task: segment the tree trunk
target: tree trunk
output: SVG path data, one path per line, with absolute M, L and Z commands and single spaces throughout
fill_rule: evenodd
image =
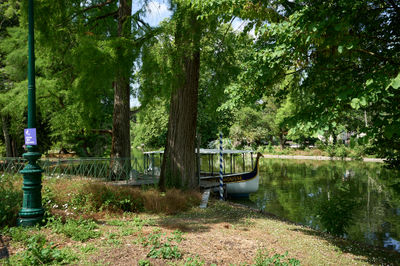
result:
M 11 143 L 11 140 L 8 129 L 9 120 L 8 117 L 2 115 L 1 117 L 2 119 L 2 125 L 3 133 L 5 141 L 6 151 L 6 157 L 13 157 L 13 151 Z
M 132 58 L 126 55 L 131 53 L 127 47 L 120 44 L 116 49 L 117 61 L 116 78 L 113 84 L 114 88 L 114 103 L 113 120 L 112 137 L 111 158 L 116 159 L 112 161 L 112 170 L 114 175 L 119 178 L 125 178 L 128 173 L 129 175 L 130 167 L 131 148 L 130 141 L 130 79 L 133 62 L 128 61 Z M 130 18 L 132 9 L 132 0 L 119 0 L 118 23 L 118 38 L 130 38 L 131 28 Z
M 282 133 L 279 135 L 279 137 L 281 150 L 285 149 L 286 139 L 285 135 Z
M 11 139 L 11 146 L 12 152 L 10 157 L 18 157 L 17 143 L 16 143 L 15 139 Z
M 181 12 L 176 24 L 175 41 L 177 52 L 175 60 L 176 64 L 175 71 L 176 85 L 171 94 L 170 111 L 168 127 L 167 140 L 164 153 L 159 184 L 161 190 L 165 190 L 166 187 L 187 188 L 191 189 L 198 187 L 198 179 L 196 176 L 196 165 L 195 146 L 199 79 L 200 61 L 200 26 L 197 20 L 197 15 L 185 10 L 180 10 Z

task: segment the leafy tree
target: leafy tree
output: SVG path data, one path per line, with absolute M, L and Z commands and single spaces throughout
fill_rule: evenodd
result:
M 132 123 L 132 144 L 133 148 L 139 148 L 147 150 L 152 149 L 157 149 L 161 147 L 165 144 L 167 130 L 168 116 L 166 105 L 165 101 L 158 99 L 148 104 L 141 109 L 137 116 L 136 122 Z
M 374 141 L 376 151 L 389 159 L 392 165 L 398 165 L 399 151 L 397 139 L 399 113 L 396 108 L 392 108 L 398 100 L 399 45 L 397 40 L 399 32 L 396 24 L 399 20 L 399 6 L 393 1 L 296 1 L 289 4 L 288 0 L 266 3 L 280 15 L 275 19 L 265 17 L 256 29 L 257 39 L 253 48 L 254 54 L 246 63 L 248 67 L 241 77 L 243 82 L 265 94 L 272 94 L 279 97 L 290 94 L 296 106 L 296 119 L 304 123 L 312 122 L 314 129 L 324 129 L 332 135 L 343 125 L 348 131 L 364 132 Z M 288 76 L 293 76 L 292 82 L 281 89 L 273 86 L 281 83 Z M 359 119 L 366 116 L 368 119 Z
M 5 68 L 6 56 L 6 47 L 5 42 L 10 33 L 6 29 L 9 27 L 17 26 L 18 24 L 19 1 L 4 1 L 0 3 L 0 39 L 1 43 L 0 48 L 0 111 L 2 131 L 5 145 L 5 155 L 8 157 L 14 157 L 18 156 L 18 150 L 19 146 L 18 137 L 18 130 L 16 133 L 14 130 L 16 124 L 21 121 L 21 116 L 16 117 L 12 117 L 13 112 L 7 106 L 9 103 L 8 98 L 11 84 L 11 78 L 8 72 Z M 16 50 L 14 54 L 14 56 L 17 56 Z
M 102 155 L 107 151 L 111 151 L 113 157 L 130 157 L 129 110 L 130 87 L 133 65 L 143 40 L 147 38 L 144 31 L 151 31 L 140 18 L 142 10 L 132 15 L 131 11 L 132 1 L 71 1 L 38 1 L 35 5 L 35 21 L 37 40 L 36 50 L 37 64 L 38 106 L 44 120 L 48 122 L 53 143 L 61 148 L 70 148 L 85 156 Z M 21 23 L 20 30 L 14 30 L 14 35 L 8 34 L 8 42 L 16 43 L 25 53 L 17 53 L 4 43 L 6 57 L 10 58 L 4 68 L 9 78 L 13 69 L 17 69 L 18 75 L 14 75 L 10 88 L 10 93 L 17 93 L 17 88 L 23 90 L 26 70 L 24 61 L 13 60 L 13 54 L 18 56 L 26 54 L 24 46 L 26 35 L 22 32 L 26 25 L 26 4 L 22 3 L 22 12 L 18 18 Z M 22 33 L 17 36 L 18 31 Z
M 195 151 L 195 139 L 197 116 L 198 93 L 200 66 L 200 43 L 202 27 L 198 18 L 198 13 L 192 9 L 191 3 L 182 2 L 172 3 L 175 10 L 172 20 L 175 28 L 174 33 L 173 68 L 173 76 L 168 127 L 167 139 L 165 147 L 159 185 L 162 190 L 166 187 L 181 187 L 194 188 L 198 186 L 198 181 L 195 176 L 196 163 L 194 149 Z

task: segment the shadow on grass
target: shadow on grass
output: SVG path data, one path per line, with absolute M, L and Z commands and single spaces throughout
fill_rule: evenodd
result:
M 192 232 L 199 233 L 211 231 L 213 224 L 220 224 L 228 229 L 230 225 L 243 230 L 249 230 L 248 228 L 252 223 L 251 218 L 265 219 L 278 221 L 284 223 L 299 226 L 297 224 L 269 213 L 261 212 L 251 208 L 244 207 L 243 205 L 231 203 L 221 203 L 217 201 L 212 201 L 206 209 L 202 209 L 196 208 L 191 211 L 172 216 L 166 216 L 162 217 L 157 220 L 158 226 L 174 230 L 178 229 L 184 232 Z M 382 248 L 372 246 L 362 243 L 341 238 L 306 227 L 291 229 L 291 230 L 315 237 L 326 241 L 335 246 L 336 253 L 348 253 L 360 257 L 360 263 L 368 263 L 376 265 L 400 265 L 400 253 Z
M 10 258 L 9 257 L 9 253 L 7 245 L 3 239 L 3 236 L 0 235 L 0 259 Z
M 297 228 L 291 230 L 315 237 L 324 240 L 328 242 L 336 247 L 338 251 L 364 257 L 366 259 L 360 259 L 361 262 L 366 262 L 375 265 L 400 265 L 400 253 L 390 250 L 378 247 L 373 246 L 363 243 L 355 241 L 345 239 L 338 237 L 322 232 L 314 230 L 310 228 Z
M 178 229 L 184 232 L 207 232 L 211 230 L 211 225 L 222 223 L 227 229 L 231 225 L 244 230 L 252 223 L 250 219 L 255 218 L 266 217 L 259 212 L 251 211 L 246 208 L 232 205 L 231 203 L 221 202 L 214 200 L 209 202 L 209 206 L 205 209 L 195 208 L 189 211 L 175 215 L 162 217 L 157 222 L 159 226 L 171 229 Z

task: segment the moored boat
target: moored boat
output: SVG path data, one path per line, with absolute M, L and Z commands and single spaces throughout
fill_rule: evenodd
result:
M 223 183 L 227 194 L 232 197 L 248 197 L 249 193 L 253 193 L 257 191 L 259 186 L 259 158 L 262 156 L 259 152 L 253 165 L 253 151 L 249 150 L 228 150 L 220 151 L 216 149 L 200 149 L 200 153 L 198 153 L 199 163 L 200 173 L 198 170 L 200 187 L 217 189 L 219 185 L 220 172 L 214 170 L 217 165 L 214 165 L 214 156 L 219 156 L 221 152 L 224 159 L 222 176 L 223 178 Z M 145 168 L 154 172 L 159 172 L 153 170 L 157 167 L 154 166 L 155 159 L 155 155 L 159 155 L 159 161 L 161 165 L 161 155 L 164 151 L 151 151 L 149 152 L 144 152 L 145 156 L 149 157 L 145 161 L 149 162 Z M 238 156 L 242 156 L 242 172 L 238 173 L 235 173 L 237 166 L 235 162 Z M 252 170 L 247 172 L 246 171 L 245 154 L 250 154 Z M 205 156 L 208 158 L 208 168 L 205 172 L 201 167 L 200 158 Z M 224 166 L 229 163 L 229 170 Z

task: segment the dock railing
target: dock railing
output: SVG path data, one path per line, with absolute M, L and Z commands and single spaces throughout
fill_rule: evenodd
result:
M 38 162 L 44 172 L 44 176 L 57 177 L 69 177 L 74 176 L 100 179 L 106 181 L 113 181 L 130 180 L 144 178 L 147 174 L 141 162 L 142 158 L 74 158 L 70 159 L 54 158 L 41 158 Z M 18 174 L 25 167 L 27 160 L 19 157 L 17 158 L 0 158 L 0 174 Z

